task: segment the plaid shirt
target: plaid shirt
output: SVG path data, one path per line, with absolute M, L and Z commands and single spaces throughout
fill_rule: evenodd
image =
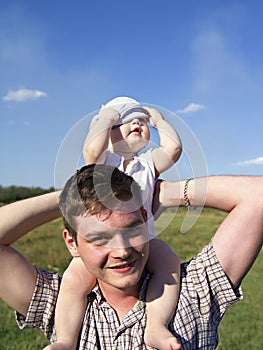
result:
M 182 264 L 181 277 L 181 291 L 176 313 L 170 325 L 170 329 L 181 343 L 184 350 L 204 349 L 208 350 L 216 348 L 218 341 L 217 327 L 227 308 L 236 301 L 242 298 L 241 289 L 233 291 L 229 281 L 218 261 L 211 243 L 189 262 Z M 79 340 L 79 349 L 93 350 L 97 349 L 106 350 L 143 350 L 151 348 L 144 345 L 143 338 L 144 330 L 146 322 L 145 299 L 148 278 L 146 278 L 141 290 L 139 299 L 132 309 L 126 316 L 122 323 L 120 324 L 115 312 L 104 300 L 100 294 L 98 288 L 94 289 L 88 297 L 88 303 Z M 59 289 L 60 280 L 59 275 L 45 271 L 39 271 L 35 290 L 27 316 L 17 315 L 17 323 L 20 328 L 29 327 L 38 327 L 51 341 L 55 339 L 54 328 L 54 318 L 55 304 Z

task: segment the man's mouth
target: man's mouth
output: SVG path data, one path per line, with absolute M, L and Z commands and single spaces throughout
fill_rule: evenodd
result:
M 134 267 L 135 263 L 135 261 L 131 262 L 129 262 L 116 265 L 108 267 L 110 268 L 108 269 L 110 269 L 121 272 L 126 272 L 130 270 Z

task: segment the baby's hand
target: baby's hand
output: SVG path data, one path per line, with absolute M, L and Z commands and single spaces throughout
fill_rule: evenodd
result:
M 151 125 L 155 128 L 157 128 L 157 124 L 159 121 L 164 119 L 159 111 L 153 108 L 149 107 L 142 107 L 148 112 L 149 116 L 149 120 Z
M 118 121 L 120 117 L 120 115 L 118 111 L 112 108 L 108 108 L 102 108 L 99 113 L 99 119 L 107 121 L 107 124 L 110 120 L 110 125 L 112 126 L 116 124 Z

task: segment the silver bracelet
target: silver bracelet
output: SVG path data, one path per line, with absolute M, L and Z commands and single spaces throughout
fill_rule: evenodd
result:
M 190 201 L 188 197 L 188 185 L 191 180 L 193 180 L 193 178 L 190 178 L 186 180 L 184 186 L 184 190 L 183 195 L 184 193 L 184 202 L 186 207 L 189 208 L 191 205 Z

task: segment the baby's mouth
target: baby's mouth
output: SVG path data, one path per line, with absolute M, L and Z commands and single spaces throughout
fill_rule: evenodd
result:
M 139 134 L 140 135 L 141 134 L 141 130 L 138 128 L 134 128 L 136 129 L 131 130 L 129 134 Z

